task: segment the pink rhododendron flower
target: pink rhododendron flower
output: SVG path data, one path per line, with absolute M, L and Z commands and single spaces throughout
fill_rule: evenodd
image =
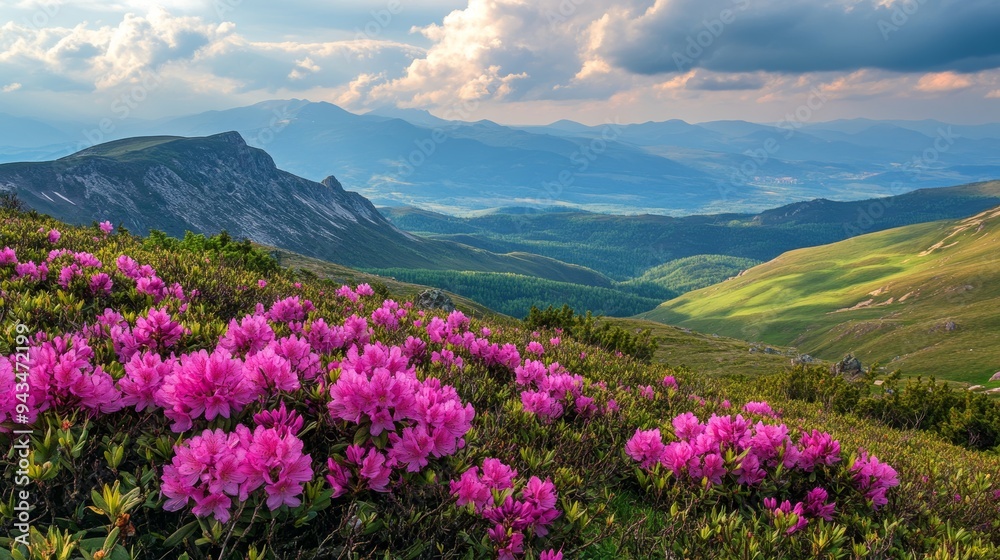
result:
M 319 356 L 313 352 L 308 341 L 295 335 L 291 335 L 280 339 L 269 345 L 277 355 L 286 359 L 289 363 L 293 372 L 307 380 L 313 380 L 318 376 L 322 369 Z
M 110 234 L 114 228 L 110 221 L 104 221 L 99 223 L 99 229 L 106 235 Z
M 705 431 L 705 427 L 694 414 L 690 412 L 686 412 L 677 416 L 671 421 L 674 428 L 675 435 L 680 439 L 689 442 Z
M 797 466 L 810 473 L 816 467 L 822 465 L 832 465 L 840 460 L 840 445 L 838 441 L 834 440 L 830 434 L 814 430 L 810 433 L 803 435 L 800 440 L 801 451 Z
M 257 315 L 247 315 L 241 321 L 231 320 L 225 334 L 219 339 L 218 346 L 234 355 L 251 355 L 267 347 L 275 338 L 275 334 L 265 317 Z
M 835 510 L 835 502 L 827 503 L 828 495 L 827 491 L 821 487 L 817 487 L 808 492 L 804 504 L 804 511 L 806 515 L 812 518 L 820 518 L 828 521 L 832 521 Z
M 1 252 L 0 250 L 0 266 L 4 266 L 18 263 L 17 258 L 15 250 L 9 247 L 10 246 L 5 246 Z
M 95 367 L 91 362 L 94 355 L 85 338 L 77 334 L 66 334 L 29 348 L 29 361 L 28 376 L 30 388 L 39 413 L 53 406 L 67 409 L 80 408 L 92 414 L 115 412 L 122 407 L 120 392 L 115 388 L 113 378 L 99 366 Z
M 540 356 L 544 354 L 544 348 L 542 344 L 536 341 L 532 341 L 526 346 L 526 351 L 537 356 Z
M 263 396 L 272 394 L 276 391 L 295 391 L 300 387 L 300 383 L 288 360 L 277 354 L 270 346 L 247 358 L 243 365 L 246 378 L 257 387 L 257 393 Z
M 228 419 L 233 411 L 239 411 L 258 396 L 258 388 L 246 376 L 242 361 L 233 357 L 225 350 L 218 349 L 211 354 L 203 350 L 194 353 L 182 355 L 156 395 L 157 404 L 164 408 L 165 415 L 175 422 L 171 427 L 176 433 L 191 429 L 193 420 L 202 417 L 210 421 L 218 415 Z
M 744 411 L 750 413 L 773 418 L 777 418 L 778 416 L 768 403 L 760 401 L 752 401 L 746 403 L 743 408 Z
M 679 388 L 678 384 L 675 377 L 670 375 L 666 375 L 661 382 L 664 387 L 675 389 L 675 390 Z
M 268 318 L 275 322 L 288 323 L 294 321 L 303 321 L 308 313 L 314 309 L 312 302 L 308 300 L 303 300 L 298 296 L 293 296 L 277 301 L 273 304 L 268 312 Z
M 855 487 L 860 491 L 865 492 L 866 498 L 872 501 L 874 510 L 889 503 L 886 494 L 888 489 L 899 485 L 899 481 L 895 470 L 887 464 L 880 462 L 878 458 L 861 450 L 860 455 L 851 467 Z
M 665 449 L 659 429 L 648 430 L 644 431 L 636 429 L 636 432 L 625 446 L 626 453 L 633 459 L 641 463 L 644 468 L 650 468 L 660 461 Z
M 109 275 L 105 273 L 95 273 L 90 277 L 89 284 L 89 288 L 92 294 L 97 295 L 110 295 L 113 287 L 113 282 Z
M 58 242 L 62 235 L 57 229 L 52 229 L 48 232 L 47 237 L 48 241 L 52 244 L 54 244 Z
M 247 476 L 239 492 L 240 500 L 245 501 L 249 494 L 259 487 L 264 486 L 267 505 L 272 511 L 284 505 L 291 507 L 299 506 L 304 483 L 311 481 L 313 476 L 310 455 L 302 453 L 304 443 L 294 435 L 275 428 L 257 426 L 251 434 L 246 431 L 241 439 L 245 454 L 239 471 Z
M 151 308 L 145 317 L 141 316 L 136 319 L 136 324 L 132 331 L 136 343 L 152 350 L 160 350 L 173 347 L 177 344 L 184 333 L 184 328 L 179 324 L 175 322 L 165 308 L 161 309 Z
M 134 406 L 139 412 L 156 407 L 156 394 L 162 385 L 165 378 L 172 372 L 175 362 L 173 358 L 164 361 L 158 353 L 146 351 L 140 354 L 135 354 L 124 366 L 125 376 L 117 382 L 122 394 L 122 405 L 127 406 Z
M 136 282 L 136 291 L 139 293 L 149 295 L 154 298 L 154 303 L 159 303 L 163 298 L 165 294 L 165 284 L 161 278 L 154 276 L 150 277 L 142 276 Z
M 282 436 L 289 435 L 296 435 L 302 428 L 304 424 L 304 419 L 294 410 L 289 411 L 286 407 L 284 402 L 281 402 L 278 409 L 261 411 L 253 416 L 254 423 L 265 428 L 273 428 Z
M 37 266 L 32 260 L 25 263 L 20 263 L 15 265 L 15 279 L 22 278 L 26 278 L 34 282 L 38 282 L 46 280 L 48 275 L 49 270 L 47 264 L 43 262 Z

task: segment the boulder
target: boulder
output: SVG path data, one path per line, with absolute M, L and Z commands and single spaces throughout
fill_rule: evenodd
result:
M 1000 371 L 996 372 L 996 374 L 995 372 L 989 380 L 990 381 L 1000 381 Z
M 861 375 L 863 372 L 862 362 L 852 354 L 847 354 L 841 361 L 831 366 L 831 372 L 837 374 L 852 376 Z
M 418 295 L 415 302 L 417 306 L 423 309 L 434 310 L 442 310 L 449 312 L 456 310 L 453 300 L 445 293 L 438 289 L 428 289 Z

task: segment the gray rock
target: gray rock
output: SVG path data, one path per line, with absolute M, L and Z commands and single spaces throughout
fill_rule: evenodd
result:
M 776 354 L 780 354 L 780 352 L 775 349 L 770 347 L 767 347 L 762 351 L 766 354 L 772 354 L 772 355 Z
M 957 330 L 959 327 L 956 322 L 952 321 L 947 321 L 944 326 L 944 329 L 949 332 Z
M 416 297 L 416 305 L 423 309 L 435 310 L 439 309 L 448 312 L 456 310 L 453 300 L 447 295 L 439 289 L 427 289 Z
M 1000 371 L 998 371 L 988 380 L 990 381 L 1000 381 Z
M 812 363 L 816 360 L 813 357 L 807 354 L 802 354 L 802 355 L 797 356 L 796 361 L 800 363 Z
M 852 376 L 860 375 L 863 373 L 863 369 L 861 361 L 851 354 L 847 354 L 841 361 L 831 366 L 831 372 L 837 374 Z

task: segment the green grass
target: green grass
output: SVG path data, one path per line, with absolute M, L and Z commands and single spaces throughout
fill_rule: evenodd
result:
M 746 341 L 712 333 L 707 334 L 657 322 L 632 318 L 603 318 L 634 333 L 648 328 L 658 345 L 654 360 L 672 367 L 685 367 L 701 374 L 717 376 L 738 373 L 750 375 L 769 374 L 791 364 L 792 359 L 800 354 L 795 348 L 780 346 L 770 346 L 777 354 L 763 353 L 765 347 L 758 347 L 756 352 L 750 352 L 752 345 Z
M 402 282 L 390 277 L 365 272 L 285 250 L 269 247 L 268 248 L 282 266 L 294 270 L 300 270 L 337 284 L 356 285 L 363 283 L 382 283 L 397 297 L 411 300 L 431 286 Z M 481 318 L 489 317 L 494 320 L 502 320 L 503 315 L 472 300 L 451 292 L 444 291 L 452 299 L 457 308 L 470 316 Z
M 722 255 L 696 255 L 696 256 L 680 258 L 649 269 L 629 283 L 644 282 L 649 282 L 679 293 L 683 293 L 712 285 L 737 275 L 741 272 L 762 263 L 758 260 Z
M 641 317 L 707 332 L 782 345 L 791 345 L 822 358 L 837 359 L 851 351 L 866 363 L 877 362 L 908 374 L 932 375 L 942 379 L 996 386 L 985 382 L 1000 366 L 1000 271 L 1000 210 L 991 210 L 963 220 L 934 222 L 899 228 L 823 246 L 792 251 L 726 282 L 687 294 L 667 302 Z M 954 322 L 958 328 L 948 331 L 947 323 Z

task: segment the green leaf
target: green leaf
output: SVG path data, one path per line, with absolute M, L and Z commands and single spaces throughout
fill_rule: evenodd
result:
M 199 528 L 199 524 L 197 521 L 193 521 L 180 528 L 164 540 L 163 547 L 167 548 L 171 548 L 179 544 L 192 535 Z

